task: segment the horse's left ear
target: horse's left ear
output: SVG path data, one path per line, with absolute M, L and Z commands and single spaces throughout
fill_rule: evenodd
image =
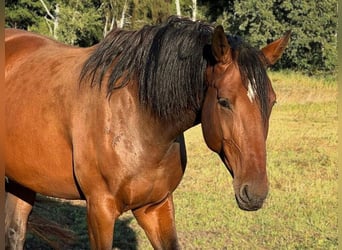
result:
M 271 66 L 275 64 L 278 59 L 280 58 L 286 47 L 289 41 L 291 33 L 291 31 L 287 31 L 283 37 L 269 44 L 263 48 L 261 50 L 267 61 L 267 66 Z
M 228 43 L 223 27 L 220 25 L 215 28 L 213 35 L 212 42 L 212 52 L 216 60 L 221 63 L 229 63 L 231 60 L 232 55 L 231 54 L 231 49 Z

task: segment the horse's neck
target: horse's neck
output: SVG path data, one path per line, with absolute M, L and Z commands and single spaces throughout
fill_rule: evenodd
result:
M 129 85 L 117 91 L 121 91 L 122 93 L 112 93 L 117 96 L 112 96 L 113 102 L 118 99 L 119 106 L 115 103 L 113 103 L 112 108 L 113 112 L 120 112 L 120 110 L 127 110 L 123 111 L 125 118 L 130 122 L 130 126 L 141 133 L 142 136 L 147 139 L 151 139 L 154 141 L 163 141 L 166 143 L 169 141 L 174 141 L 178 136 L 188 129 L 198 124 L 199 116 L 192 111 L 188 110 L 183 111 L 179 116 L 178 114 L 179 119 L 167 119 L 161 118 L 154 114 L 148 107 L 144 107 L 138 100 L 138 89 L 137 85 Z M 116 123 L 115 119 L 113 122 Z
M 141 131 L 143 135 L 147 133 L 154 142 L 157 140 L 166 144 L 174 142 L 178 136 L 183 134 L 183 132 L 197 124 L 196 119 L 196 114 L 192 112 L 188 111 L 189 112 L 184 112 L 182 118 L 177 120 L 164 120 L 157 117 L 149 116 L 143 116 L 139 123 L 145 127 Z
M 146 108 L 139 103 L 136 87 L 130 85 L 113 91 L 109 100 L 106 96 L 106 88 L 102 87 L 101 91 L 96 93 L 96 89 L 87 88 L 84 99 L 84 106 L 79 108 L 88 114 L 83 114 L 84 117 L 81 122 L 90 130 L 98 130 L 91 133 L 98 136 L 97 140 L 106 140 L 112 144 L 111 147 L 118 146 L 123 138 L 126 140 L 143 145 L 152 145 L 156 143 L 167 145 L 175 141 L 178 136 L 188 129 L 196 124 L 196 114 L 191 111 L 186 111 L 181 115 L 182 119 L 172 120 L 164 120 L 155 116 Z

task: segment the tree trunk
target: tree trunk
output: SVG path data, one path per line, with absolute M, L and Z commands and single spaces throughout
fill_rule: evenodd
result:
M 197 11 L 197 0 L 192 0 L 193 7 L 192 12 L 192 20 L 195 21 L 196 21 Z
M 180 1 L 181 0 L 175 0 L 176 8 L 176 14 L 179 16 L 181 16 Z
M 105 11 L 105 24 L 103 30 L 103 37 L 105 37 L 116 25 L 116 18 L 115 11 L 116 7 L 114 1 L 110 0 L 103 4 L 107 5 L 103 8 L 105 8 L 104 13 Z
M 49 29 L 51 35 L 56 39 L 58 39 L 57 30 L 58 30 L 59 20 L 59 6 L 60 5 L 56 4 L 56 8 L 55 10 L 56 16 L 53 16 L 51 13 L 43 0 L 40 0 L 40 1 L 44 8 L 47 14 L 47 16 L 45 16 L 45 19 Z M 53 25 L 53 27 L 51 27 L 50 23 L 54 24 Z
M 55 12 L 55 16 L 53 22 L 54 20 L 54 24 L 53 35 L 56 40 L 58 37 L 57 33 L 59 24 L 59 6 L 60 5 L 56 4 Z
M 123 28 L 125 23 L 125 15 L 127 10 L 128 4 L 127 0 L 125 0 L 125 1 L 121 15 L 121 18 L 118 26 L 119 28 Z

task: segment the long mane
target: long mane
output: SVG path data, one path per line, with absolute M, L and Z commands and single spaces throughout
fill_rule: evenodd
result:
M 123 87 L 131 81 L 137 82 L 139 87 L 139 102 L 149 108 L 153 114 L 163 119 L 170 120 L 182 118 L 183 112 L 188 109 L 196 112 L 200 110 L 206 88 L 205 79 L 205 70 L 208 63 L 215 64 L 210 48 L 213 26 L 202 22 L 194 22 L 188 19 L 172 16 L 163 24 L 151 26 L 146 26 L 136 31 L 130 31 L 119 29 L 114 30 L 106 36 L 104 40 L 99 43 L 94 51 L 83 66 L 79 80 L 89 79 L 91 86 L 102 85 L 106 74 L 108 78 L 106 85 L 108 97 L 116 89 Z M 244 84 L 251 83 L 259 99 L 261 111 L 265 119 L 268 113 L 268 79 L 262 53 L 236 37 L 227 36 L 236 58 Z
M 107 85 L 107 93 L 109 97 L 115 89 L 123 87 L 132 80 L 139 82 L 139 99 L 142 104 L 150 108 L 152 112 L 161 118 L 170 119 L 176 118 L 182 115 L 182 111 L 187 110 L 199 111 L 205 90 L 204 73 L 207 63 L 203 55 L 205 46 L 210 43 L 213 26 L 200 22 L 194 22 L 188 19 L 175 17 L 170 17 L 166 23 L 154 26 L 146 26 L 137 31 L 129 31 L 118 29 L 112 31 L 103 41 L 99 43 L 97 48 L 85 63 L 81 73 L 80 79 L 89 78 L 92 86 L 99 84 L 101 87 L 105 74 L 109 74 Z

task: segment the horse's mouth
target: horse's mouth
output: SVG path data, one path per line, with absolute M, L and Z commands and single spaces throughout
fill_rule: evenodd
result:
M 258 210 L 262 207 L 263 201 L 260 201 L 256 203 L 252 203 L 244 201 L 237 195 L 235 194 L 236 201 L 240 209 L 244 210 L 245 211 L 254 211 Z

